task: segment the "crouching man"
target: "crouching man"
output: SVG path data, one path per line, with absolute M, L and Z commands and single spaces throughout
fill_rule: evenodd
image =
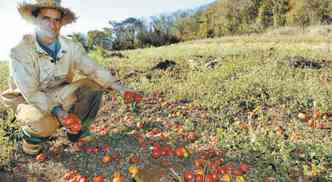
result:
M 77 141 L 83 133 L 81 126 L 82 122 L 90 121 L 94 119 L 100 106 L 102 95 L 104 91 L 115 90 L 119 92 L 124 96 L 125 102 L 139 102 L 142 98 L 139 94 L 134 91 L 125 88 L 112 76 L 108 70 L 100 66 L 90 59 L 80 44 L 59 35 L 62 26 L 75 22 L 76 18 L 75 14 L 70 10 L 61 6 L 61 0 L 36 0 L 30 3 L 19 4 L 18 11 L 24 19 L 32 23 L 35 27 L 35 33 L 32 35 L 25 35 L 20 43 L 11 50 L 11 59 L 9 63 L 10 68 L 9 89 L 1 94 L 1 99 L 2 103 L 16 111 L 16 119 L 20 123 L 23 135 L 22 148 L 25 153 L 33 155 L 37 154 L 41 152 L 41 143 L 45 142 L 61 126 L 65 127 L 70 141 Z M 75 72 L 79 72 L 86 76 L 84 79 L 73 81 Z

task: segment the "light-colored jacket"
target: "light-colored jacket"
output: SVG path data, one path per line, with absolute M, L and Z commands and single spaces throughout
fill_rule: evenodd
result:
M 55 63 L 50 62 L 52 58 L 37 44 L 35 35 L 25 35 L 22 41 L 15 47 L 11 51 L 9 66 L 10 70 L 9 85 L 9 89 L 1 94 L 1 99 L 6 106 L 14 108 L 19 104 L 23 102 L 26 102 L 35 106 L 43 112 L 50 112 L 54 106 L 61 105 L 64 107 L 70 106 L 74 102 L 67 98 L 72 92 L 74 88 L 69 84 L 64 84 L 72 82 L 76 71 L 78 71 L 98 84 L 102 89 L 109 90 L 114 89 L 122 93 L 124 92 L 125 88 L 121 86 L 108 70 L 94 62 L 94 61 L 90 59 L 81 45 L 65 37 L 59 37 L 61 48 L 58 55 L 59 60 Z

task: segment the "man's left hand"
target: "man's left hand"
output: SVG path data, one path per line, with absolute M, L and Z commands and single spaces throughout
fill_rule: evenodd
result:
M 63 124 L 65 128 L 66 128 L 68 133 L 73 134 L 78 134 L 80 132 L 81 128 L 81 123 L 80 119 L 74 114 L 70 113 L 64 117 L 63 120 Z

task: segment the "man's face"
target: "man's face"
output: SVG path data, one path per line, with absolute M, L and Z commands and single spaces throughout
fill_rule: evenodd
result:
M 44 8 L 40 10 L 38 17 L 39 18 L 44 22 L 45 22 L 47 27 L 51 30 L 57 35 L 59 35 L 62 25 L 62 19 L 61 12 L 55 9 L 48 8 Z

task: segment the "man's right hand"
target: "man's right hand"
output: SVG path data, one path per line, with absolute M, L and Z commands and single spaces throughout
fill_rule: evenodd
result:
M 142 98 L 142 96 L 136 92 L 134 91 L 128 90 L 124 92 L 123 95 L 125 104 L 133 103 L 133 102 L 137 104 L 141 102 Z

